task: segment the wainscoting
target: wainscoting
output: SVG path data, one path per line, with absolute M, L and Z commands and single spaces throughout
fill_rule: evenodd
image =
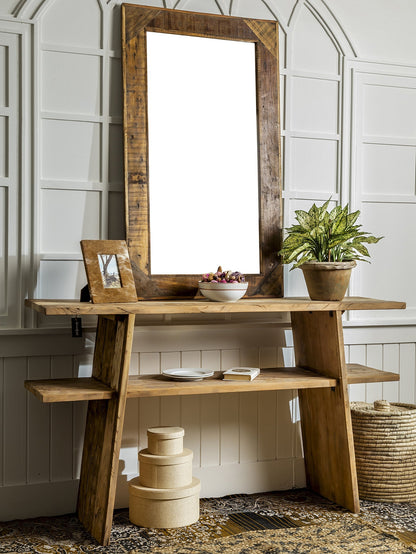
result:
M 147 446 L 146 428 L 157 425 L 179 425 L 185 428 L 185 446 L 194 451 L 194 474 L 202 480 L 202 496 L 219 496 L 232 493 L 288 489 L 305 485 L 299 415 L 296 391 L 271 392 L 162 398 L 128 399 L 121 454 L 116 506 L 127 506 L 128 491 L 127 482 L 138 474 L 137 451 Z M 91 370 L 94 333 L 88 333 L 81 339 L 71 339 L 66 331 L 55 330 L 48 333 L 0 336 L 0 374 L 2 423 L 0 427 L 0 520 L 69 512 L 75 509 L 81 455 L 86 403 L 43 405 L 23 388 L 23 380 L 53 377 L 88 376 Z M 247 324 L 219 323 L 214 325 L 137 327 L 134 341 L 130 374 L 158 373 L 166 367 L 194 367 L 224 369 L 237 364 L 269 367 L 293 364 L 291 330 L 283 323 L 253 326 Z M 356 385 L 350 387 L 350 399 L 370 401 L 381 398 L 403 402 L 415 403 L 416 379 L 415 375 L 416 327 L 411 326 L 400 329 L 384 327 L 362 328 L 346 327 L 346 361 L 368 364 L 376 368 L 400 373 L 400 383 Z M 361 342 L 365 336 L 369 343 Z

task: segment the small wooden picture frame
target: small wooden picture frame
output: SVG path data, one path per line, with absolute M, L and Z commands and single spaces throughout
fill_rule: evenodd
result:
M 137 302 L 137 295 L 126 242 L 122 240 L 81 240 L 81 246 L 88 283 L 89 292 L 93 303 Z

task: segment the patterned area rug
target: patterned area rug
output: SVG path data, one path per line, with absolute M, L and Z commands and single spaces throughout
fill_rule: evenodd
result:
M 115 513 L 110 545 L 106 547 L 99 546 L 87 533 L 74 515 L 0 523 L 0 553 L 51 554 L 105 553 L 196 554 L 237 553 L 241 554 L 274 553 L 319 553 L 366 552 L 416 553 L 416 503 L 390 504 L 361 501 L 361 514 L 355 515 L 306 489 L 293 491 L 247 495 L 235 495 L 222 498 L 201 500 L 201 516 L 196 524 L 178 529 L 165 530 L 140 528 L 130 523 L 127 510 L 120 510 Z
M 249 532 L 239 534 L 198 545 L 179 547 L 171 547 L 152 550 L 152 554 L 236 554 L 279 553 L 302 554 L 311 553 L 318 554 L 329 553 L 333 554 L 350 553 L 410 553 L 415 551 L 405 545 L 395 538 L 376 531 L 359 523 L 349 521 L 345 523 L 327 523 L 323 525 L 311 525 L 289 530 L 268 530 Z M 133 554 L 139 554 L 139 550 Z

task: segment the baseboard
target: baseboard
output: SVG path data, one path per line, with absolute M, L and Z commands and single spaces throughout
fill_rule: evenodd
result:
M 10 486 L 5 486 L 0 489 L 0 521 L 9 521 L 15 519 L 24 519 L 43 516 L 53 516 L 76 512 L 76 506 L 79 480 L 68 481 Z
M 303 459 L 280 459 L 269 461 L 235 464 L 231 464 L 193 469 L 193 475 L 201 480 L 201 497 L 219 497 L 232 494 L 264 492 L 278 490 L 286 490 L 303 487 L 305 482 Z M 24 519 L 45 516 L 55 516 L 75 512 L 79 480 L 10 486 L 0 487 L 0 521 L 9 521 L 15 519 Z M 136 474 L 121 474 L 118 478 L 115 508 L 128 508 L 128 483 Z
M 201 497 L 219 497 L 232 494 L 264 492 L 278 490 L 287 490 L 304 486 L 304 470 L 302 475 L 303 459 L 298 460 L 290 458 L 269 461 L 235 464 L 230 464 L 202 468 L 198 467 L 193 467 L 193 475 L 201 480 Z M 120 475 L 118 480 L 116 500 L 116 508 L 122 508 L 128 506 L 128 482 L 138 474 Z

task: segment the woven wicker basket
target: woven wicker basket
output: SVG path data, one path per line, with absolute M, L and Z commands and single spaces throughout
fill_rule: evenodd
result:
M 359 492 L 360 498 L 375 501 L 397 502 L 412 501 L 416 500 L 416 405 L 392 403 L 382 400 L 370 404 L 359 402 L 351 402 L 351 411 Z

